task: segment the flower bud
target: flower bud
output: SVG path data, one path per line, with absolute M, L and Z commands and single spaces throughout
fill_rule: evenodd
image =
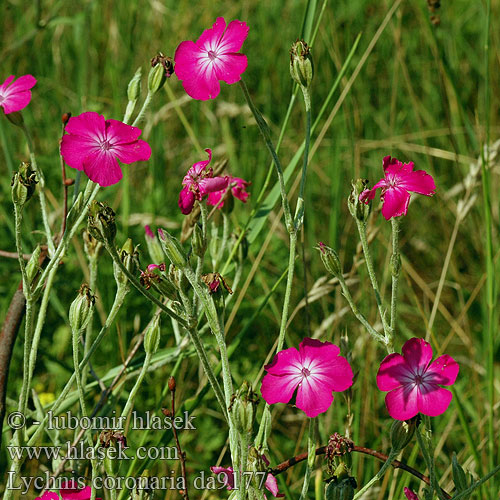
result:
M 452 470 L 453 480 L 458 493 L 460 493 L 468 489 L 469 485 L 467 482 L 467 478 L 465 473 L 463 469 L 458 462 L 457 458 L 455 453 L 453 453 L 452 458 Z
M 176 387 L 176 381 L 174 377 L 172 375 L 168 380 L 168 386 L 170 391 L 175 391 Z
M 103 244 L 96 239 L 91 235 L 86 228 L 83 232 L 84 249 L 86 254 L 88 258 L 93 259 L 97 258 L 101 255 L 103 248 Z
M 144 340 L 144 348 L 146 353 L 151 355 L 156 353 L 158 349 L 160 340 L 160 318 L 157 314 L 153 319 L 151 323 L 145 333 Z
M 409 444 L 412 439 L 416 429 L 417 425 L 417 420 L 418 416 L 406 421 L 394 420 L 390 432 L 391 446 L 393 450 L 399 452 Z
M 172 58 L 166 56 L 161 52 L 160 52 L 151 59 L 151 65 L 154 69 L 158 64 L 162 66 L 165 72 L 165 77 L 170 78 L 174 72 L 174 64 Z
M 163 86 L 166 80 L 165 70 L 161 64 L 157 64 L 157 65 L 151 68 L 149 73 L 148 80 L 148 89 L 150 93 L 155 93 L 160 90 Z
M 290 52 L 290 73 L 293 80 L 303 87 L 307 88 L 310 86 L 313 76 L 313 63 L 309 47 L 303 40 L 297 40 L 292 46 Z
M 358 199 L 362 193 L 366 188 L 367 190 L 368 182 L 366 179 L 357 179 L 356 181 L 352 181 L 352 190 L 350 195 L 348 199 L 348 207 L 350 212 L 353 217 L 361 222 L 366 223 L 371 209 L 371 204 L 366 204 Z
M 164 260 L 164 254 L 162 248 L 158 239 L 151 230 L 151 229 L 147 224 L 145 227 L 145 237 L 146 243 L 151 260 L 155 264 L 161 264 Z
M 31 164 L 27 162 L 22 162 L 18 171 L 14 173 L 11 183 L 11 190 L 13 203 L 21 207 L 31 198 L 35 191 L 37 182 L 36 178 L 36 174 L 31 168 Z
M 69 321 L 71 328 L 74 333 L 78 333 L 86 328 L 92 316 L 95 301 L 95 297 L 91 292 L 90 288 L 85 284 L 82 285 L 75 300 L 71 304 L 69 312 Z
M 351 500 L 354 498 L 355 490 L 357 483 L 353 477 L 348 476 L 341 479 L 336 478 L 329 482 L 326 487 L 325 492 L 325 500 Z
M 165 253 L 173 265 L 181 269 L 185 268 L 188 264 L 187 257 L 181 245 L 177 239 L 169 234 L 168 232 L 161 229 L 159 229 L 158 232 L 163 249 Z
M 21 112 L 20 111 L 16 111 L 5 115 L 7 118 L 13 125 L 21 127 L 24 125 L 24 120 Z
M 203 230 L 197 222 L 194 226 L 193 231 L 192 242 L 193 254 L 200 257 L 203 257 L 206 251 L 207 247 L 207 243 L 206 238 L 203 237 Z
M 140 96 L 141 90 L 141 83 L 142 69 L 143 68 L 139 67 L 130 81 L 128 85 L 127 91 L 127 95 L 129 102 L 135 103 Z
M 255 422 L 256 411 L 259 401 L 259 397 L 253 390 L 251 385 L 246 381 L 244 381 L 241 387 L 233 397 L 229 409 L 231 415 L 236 429 L 241 435 L 246 434 L 252 431 L 254 420 Z
M 169 276 L 165 275 L 165 264 L 155 265 L 157 264 L 150 264 L 145 271 L 141 271 L 140 280 L 141 283 L 146 289 L 153 288 L 162 295 L 172 300 L 177 300 L 177 288 L 170 280 Z
M 342 275 L 342 266 L 338 255 L 334 250 L 323 243 L 319 242 L 316 248 L 320 251 L 320 256 L 325 267 L 328 272 L 334 276 L 338 277 Z
M 116 234 L 115 212 L 107 204 L 94 200 L 91 204 L 88 217 L 88 231 L 95 239 L 102 243 L 106 242 L 111 245 L 114 241 Z
M 121 260 L 125 267 L 131 274 L 135 276 L 139 269 L 139 261 L 137 247 L 135 249 L 133 246 L 132 239 L 128 238 L 122 248 L 118 253 Z M 114 261 L 113 266 L 114 276 L 116 281 L 118 285 L 128 285 L 128 277 L 124 273 L 120 267 Z
M 30 258 L 26 267 L 26 271 L 28 283 L 31 284 L 35 277 L 40 267 L 39 262 L 41 251 L 40 245 L 37 245 Z

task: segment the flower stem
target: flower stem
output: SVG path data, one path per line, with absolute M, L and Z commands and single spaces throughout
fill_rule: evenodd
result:
M 400 224 L 399 217 L 394 217 L 391 219 L 392 231 L 392 245 L 391 268 L 392 279 L 391 302 L 390 333 L 389 337 L 386 335 L 388 350 L 393 353 L 393 344 L 396 325 L 397 313 L 397 297 L 400 274 L 401 266 L 401 258 L 399 250 L 399 232 Z
M 125 406 L 120 417 L 124 420 L 126 420 L 132 408 L 134 401 L 136 395 L 148 370 L 151 360 L 152 355 L 147 351 L 143 365 L 136 381 L 129 395 Z
M 306 500 L 308 496 L 309 485 L 312 471 L 314 467 L 314 464 L 316 456 L 315 429 L 315 418 L 309 418 L 308 445 L 308 454 L 307 463 L 301 495 L 299 500 Z

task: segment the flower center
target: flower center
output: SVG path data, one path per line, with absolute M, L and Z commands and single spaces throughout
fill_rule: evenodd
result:
M 310 376 L 311 373 L 310 372 L 307 368 L 303 367 L 301 371 L 304 377 L 306 377 Z
M 213 61 L 217 58 L 217 54 L 213 50 L 209 50 L 208 52 L 208 56 L 211 61 Z
M 108 140 L 104 140 L 106 141 L 101 142 L 100 146 L 102 151 L 109 151 L 112 147 L 109 141 Z
M 5 99 L 5 97 L 4 96 L 0 94 L 0 105 Z
M 424 381 L 424 379 L 423 375 L 416 375 L 415 378 L 415 382 L 417 385 L 421 385 Z
M 388 183 L 391 188 L 397 187 L 398 183 L 398 179 L 396 176 L 392 175 L 387 179 Z

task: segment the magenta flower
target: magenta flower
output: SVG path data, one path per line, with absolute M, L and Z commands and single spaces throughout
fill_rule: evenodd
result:
M 77 482 L 73 480 L 69 480 L 61 484 L 60 493 L 62 500 L 89 500 L 91 497 L 91 487 L 87 486 L 83 488 L 79 488 Z M 99 497 L 95 500 L 101 500 Z
M 62 138 L 61 147 L 61 154 L 64 160 L 69 166 L 78 170 L 83 170 L 92 181 L 102 186 L 107 186 L 115 184 L 122 178 L 122 171 L 117 160 L 129 164 L 139 161 L 147 161 L 151 155 L 151 149 L 146 141 L 138 139 L 142 130 L 112 119 L 105 120 L 103 116 L 93 112 L 85 112 L 77 116 L 70 118 L 65 128 L 67 134 Z
M 405 487 L 404 489 L 404 493 L 408 500 L 419 500 L 418 496 L 411 490 L 409 488 Z
M 213 171 L 211 167 L 207 169 L 212 157 L 211 149 L 205 149 L 209 158 L 208 160 L 195 163 L 188 171 L 182 182 L 183 188 L 180 193 L 178 204 L 183 214 L 186 215 L 192 211 L 195 200 L 201 201 L 204 197 L 210 193 L 223 190 L 227 187 L 228 181 L 228 177 L 213 177 Z
M 232 21 L 227 27 L 224 18 L 219 17 L 210 29 L 205 30 L 197 41 L 184 41 L 177 47 L 174 58 L 175 62 L 175 72 L 188 95 L 197 100 L 206 100 L 216 98 L 220 91 L 219 81 L 223 81 L 229 84 L 235 83 L 241 79 L 241 74 L 247 69 L 247 57 L 239 52 L 248 34 L 248 27 L 245 23 L 238 20 Z
M 452 399 L 452 393 L 448 390 L 442 388 L 438 385 L 453 385 L 459 372 L 459 365 L 453 358 L 447 355 L 442 355 L 431 363 L 433 351 L 429 343 L 420 338 L 412 338 L 405 343 L 402 349 L 403 354 L 395 353 L 386 356 L 380 366 L 377 376 L 377 386 L 382 391 L 389 391 L 385 398 L 386 406 L 391 417 L 398 420 L 407 420 L 420 413 L 430 416 L 436 416 L 445 412 Z
M 31 75 L 25 75 L 20 77 L 14 81 L 14 75 L 10 75 L 0 86 L 0 105 L 6 114 L 22 110 L 29 104 L 32 95 L 30 90 L 38 81 Z
M 221 209 L 224 205 L 224 201 L 220 201 L 226 194 L 229 188 L 233 196 L 238 199 L 245 203 L 249 197 L 250 193 L 246 191 L 247 188 L 250 184 L 250 182 L 243 180 L 245 179 L 229 176 L 228 177 L 228 185 L 224 190 L 209 193 L 207 200 L 207 204 L 213 206 L 217 206 L 218 209 Z
M 386 220 L 395 217 L 407 214 L 408 205 L 410 200 L 410 192 L 431 196 L 434 194 L 436 187 L 432 176 L 421 170 L 413 171 L 414 162 L 403 163 L 396 159 L 386 155 L 383 160 L 383 165 L 385 177 L 375 184 L 371 190 L 366 190 L 361 193 L 359 199 L 367 204 L 369 201 L 374 199 L 377 189 L 381 187 L 381 199 L 383 202 L 382 213 Z
M 235 486 L 234 471 L 233 467 L 226 467 L 228 468 L 212 466 L 210 468 L 213 473 L 217 475 L 219 479 L 228 490 L 233 490 Z M 276 478 L 270 473 L 268 473 L 265 483 L 265 488 L 275 497 L 279 498 L 284 496 L 283 494 L 279 494 L 278 484 Z M 269 462 L 265 454 L 260 456 L 266 466 L 269 466 Z M 267 497 L 264 493 L 264 497 L 267 498 Z
M 35 500 L 60 500 L 60 498 L 58 494 L 54 492 L 44 492 L 41 497 L 36 497 Z
M 353 382 L 353 372 L 346 358 L 339 356 L 340 348 L 333 344 L 306 337 L 299 345 L 299 350 L 291 348 L 279 352 L 270 364 L 265 366 L 267 373 L 263 378 L 261 390 L 262 395 L 268 404 L 283 403 L 288 403 L 296 391 L 296 406 L 304 411 L 308 417 L 315 417 L 319 414 L 327 411 L 333 401 L 332 391 L 340 392 L 349 388 Z

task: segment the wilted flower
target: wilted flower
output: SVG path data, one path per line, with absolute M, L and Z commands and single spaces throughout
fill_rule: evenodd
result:
M 0 86 L 0 105 L 3 109 L 5 114 L 9 114 L 24 109 L 29 103 L 31 99 L 31 89 L 38 81 L 31 75 L 24 75 L 15 80 L 14 81 L 15 76 L 11 74 Z
M 453 385 L 459 372 L 459 365 L 450 355 L 442 355 L 431 363 L 433 351 L 429 343 L 420 338 L 412 338 L 405 343 L 402 349 L 403 354 L 395 353 L 386 356 L 380 366 L 377 376 L 377 386 L 382 391 L 390 391 L 385 398 L 386 405 L 390 416 L 398 420 L 407 420 L 420 413 L 430 416 L 436 416 L 445 412 L 452 399 L 452 394 L 449 390 L 441 388 L 440 385 Z
M 112 119 L 105 120 L 103 116 L 94 112 L 85 112 L 77 116 L 70 118 L 65 128 L 67 134 L 63 136 L 61 144 L 61 154 L 64 160 L 69 166 L 78 170 L 83 170 L 92 181 L 102 186 L 109 186 L 117 183 L 123 176 L 118 160 L 126 164 L 148 160 L 151 155 L 151 149 L 147 142 L 138 139 L 141 133 L 140 129 Z
M 246 189 L 251 183 L 241 178 L 236 177 L 228 176 L 228 185 L 222 190 L 209 193 L 207 200 L 207 204 L 213 206 L 217 206 L 218 209 L 221 209 L 224 205 L 224 198 L 229 189 L 231 194 L 245 204 L 250 194 Z
M 387 155 L 383 160 L 383 165 L 385 177 L 375 184 L 371 190 L 367 189 L 360 194 L 359 200 L 367 203 L 374 199 L 377 189 L 381 187 L 381 198 L 383 202 L 382 213 L 386 220 L 396 216 L 406 215 L 410 199 L 410 192 L 431 196 L 434 194 L 436 187 L 432 176 L 421 170 L 413 171 L 414 162 L 404 163 Z
M 349 388 L 353 382 L 353 372 L 346 358 L 339 356 L 340 348 L 333 344 L 306 337 L 299 345 L 299 350 L 291 348 L 278 352 L 271 364 L 264 366 L 267 373 L 263 378 L 261 390 L 262 395 L 268 404 L 283 403 L 288 403 L 297 389 L 296 406 L 304 411 L 308 417 L 315 417 L 319 414 L 327 411 L 333 401 L 332 391 L 340 392 Z
M 186 215 L 192 211 L 195 200 L 201 201 L 204 197 L 210 193 L 223 190 L 227 187 L 228 181 L 228 177 L 213 177 L 213 171 L 211 167 L 207 169 L 212 157 L 212 153 L 211 149 L 206 149 L 209 159 L 207 160 L 195 163 L 188 171 L 182 182 L 183 188 L 180 193 L 178 204 L 183 214 Z
M 404 493 L 407 499 L 410 500 L 419 500 L 418 496 L 411 490 L 409 488 L 405 487 L 404 489 Z
M 247 57 L 239 52 L 248 34 L 249 27 L 245 23 L 235 19 L 227 27 L 224 18 L 219 17 L 210 29 L 205 30 L 197 41 L 184 41 L 177 47 L 174 58 L 175 62 L 175 72 L 187 93 L 194 99 L 203 100 L 213 99 L 217 97 L 220 91 L 220 80 L 230 84 L 235 83 L 241 79 L 241 74 L 247 69 Z

